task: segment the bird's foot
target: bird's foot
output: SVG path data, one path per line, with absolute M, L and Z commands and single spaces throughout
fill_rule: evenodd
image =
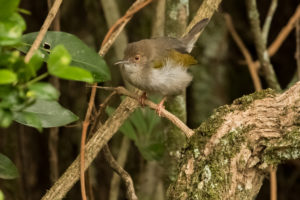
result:
M 166 97 L 164 97 L 158 105 L 156 109 L 156 113 L 157 113 L 159 117 L 161 117 L 161 113 L 163 109 L 165 109 L 164 103 L 166 99 Z
M 143 93 L 139 98 L 139 102 L 143 108 L 145 105 L 145 101 L 147 98 L 147 94 L 148 93 L 144 92 Z

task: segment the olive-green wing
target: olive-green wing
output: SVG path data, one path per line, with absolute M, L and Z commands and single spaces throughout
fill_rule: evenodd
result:
M 163 65 L 166 59 L 170 59 L 174 60 L 174 62 L 178 63 L 184 67 L 190 67 L 188 66 L 196 64 L 198 63 L 196 59 L 192 56 L 190 54 L 182 53 L 176 50 L 172 49 L 173 50 L 170 50 L 165 58 L 157 60 L 154 60 L 153 65 L 154 68 L 159 68 L 163 67 Z

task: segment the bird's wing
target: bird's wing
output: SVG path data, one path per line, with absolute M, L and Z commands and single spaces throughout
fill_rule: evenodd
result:
M 170 59 L 182 66 L 184 67 L 188 67 L 190 66 L 198 63 L 196 59 L 192 56 L 190 54 L 178 52 L 178 51 L 174 49 L 170 49 L 167 54 L 164 58 L 155 60 L 153 62 L 153 67 L 158 69 L 163 67 L 167 59 Z
M 168 57 L 172 59 L 177 63 L 179 63 L 183 66 L 185 67 L 189 67 L 190 66 L 198 63 L 196 59 L 192 56 L 189 54 L 185 53 L 181 53 L 175 50 L 170 50 Z

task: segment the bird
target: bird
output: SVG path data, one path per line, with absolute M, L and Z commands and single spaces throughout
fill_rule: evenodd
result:
M 161 37 L 149 39 L 145 39 L 135 42 L 129 43 L 125 50 L 123 59 L 116 62 L 115 65 L 120 65 L 123 76 L 129 83 L 143 91 L 143 93 L 140 97 L 140 103 L 143 105 L 148 93 L 152 94 L 154 93 L 162 95 L 163 98 L 158 105 L 156 111 L 160 117 L 161 115 L 161 111 L 164 107 L 165 100 L 170 96 L 175 96 L 183 93 L 190 83 L 193 77 L 187 70 L 189 66 L 197 64 L 197 60 L 190 55 L 195 43 L 197 40 L 200 33 L 207 24 L 209 20 L 206 18 L 195 24 L 187 34 L 181 38 L 167 37 Z

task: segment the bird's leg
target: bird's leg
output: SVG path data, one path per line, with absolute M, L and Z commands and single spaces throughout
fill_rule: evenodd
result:
M 165 109 L 164 103 L 167 97 L 164 97 L 160 102 L 157 107 L 156 109 L 156 113 L 157 113 L 159 117 L 161 117 L 161 113 L 162 109 Z
M 146 106 L 145 105 L 145 101 L 147 98 L 147 93 L 146 92 L 142 92 L 144 93 L 139 97 L 139 101 L 142 107 Z

